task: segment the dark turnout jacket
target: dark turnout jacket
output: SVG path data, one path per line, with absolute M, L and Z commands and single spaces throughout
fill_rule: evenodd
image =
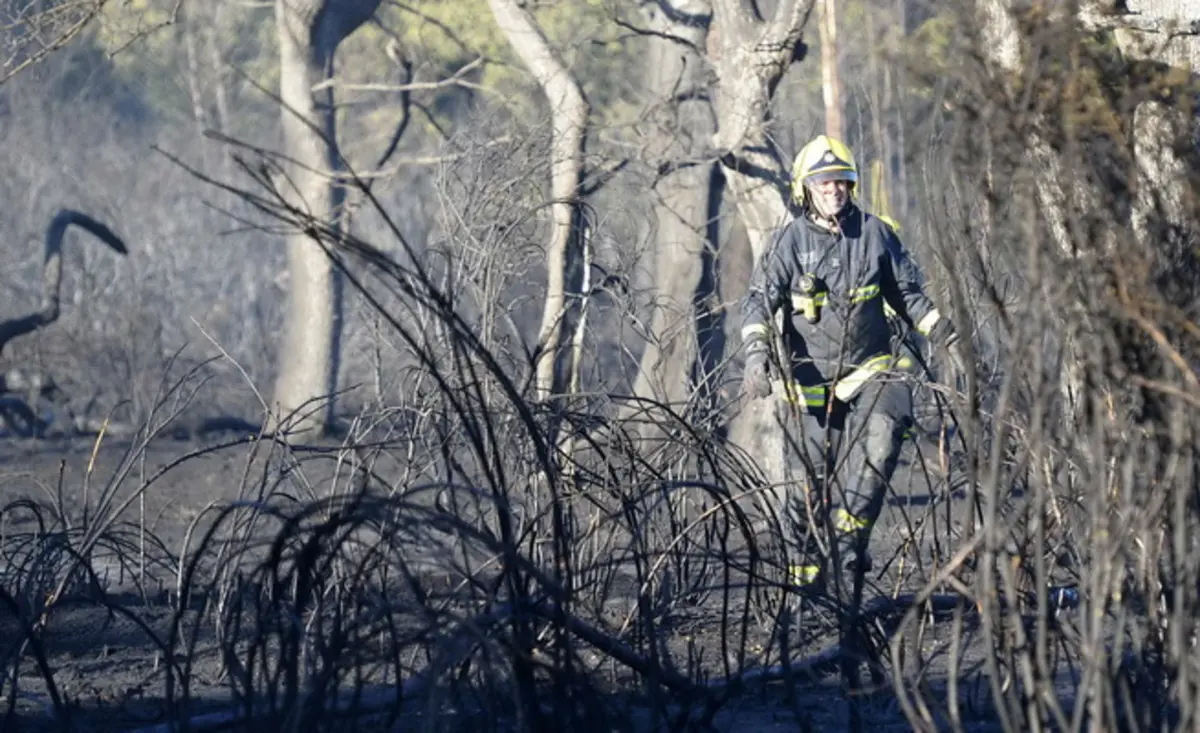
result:
M 828 231 L 805 216 L 797 217 L 779 231 L 755 267 L 742 310 L 742 335 L 750 353 L 767 348 L 776 312 L 782 312 L 784 342 L 791 353 L 794 381 L 801 388 L 847 381 L 845 395 L 840 388 L 837 395 L 847 400 L 870 374 L 890 367 L 891 333 L 884 302 L 926 336 L 941 317 L 931 300 L 923 293 L 921 274 L 890 225 L 850 203 L 839 217 L 840 232 Z M 805 317 L 813 306 L 820 315 L 815 324 Z M 803 286 L 806 273 L 816 289 L 806 292 Z

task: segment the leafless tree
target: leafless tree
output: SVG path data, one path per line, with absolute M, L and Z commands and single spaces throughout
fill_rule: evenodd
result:
M 541 400 L 561 391 L 566 382 L 563 367 L 571 326 L 580 305 L 579 279 L 583 265 L 583 227 L 580 188 L 584 172 L 584 146 L 589 113 L 589 105 L 578 82 L 554 49 L 531 12 L 515 0 L 489 0 L 496 22 L 537 82 L 548 103 L 552 128 L 551 149 L 551 233 L 546 249 L 547 278 L 536 364 L 536 388 Z
M 344 193 L 333 178 L 343 167 L 338 148 L 332 79 L 337 48 L 342 41 L 371 18 L 381 0 L 276 0 L 280 62 L 281 127 L 287 155 L 281 189 L 297 208 L 336 224 Z M 289 285 L 287 315 L 273 400 L 275 408 L 299 434 L 323 429 L 331 414 L 337 378 L 341 297 L 333 262 L 308 232 L 296 231 L 287 236 Z
M 838 40 L 838 13 L 836 0 L 818 0 L 820 33 L 822 93 L 825 109 L 825 130 L 827 134 L 841 140 L 845 137 L 842 108 L 843 104 L 840 74 L 838 68 L 839 45 Z
M 720 156 L 722 170 L 755 259 L 761 257 L 774 231 L 786 221 L 788 214 L 788 186 L 785 167 L 768 135 L 768 109 L 776 86 L 797 55 L 805 28 L 813 8 L 813 0 L 780 0 L 770 17 L 761 21 L 751 3 L 738 0 L 714 0 L 713 32 L 709 42 L 709 58 L 716 74 L 715 99 L 718 126 L 712 142 Z M 734 440 L 760 459 L 769 477 L 782 478 L 782 441 L 775 411 L 776 401 L 751 402 L 734 426 Z
M 715 334 L 703 325 L 714 309 L 713 276 L 718 244 L 714 235 L 716 202 L 721 190 L 709 146 L 716 122 L 709 96 L 704 50 L 712 15 L 711 3 L 704 0 L 647 5 L 646 15 L 649 49 L 646 59 L 647 85 L 653 122 L 648 147 L 655 170 L 654 190 L 655 224 L 652 255 L 655 292 L 651 305 L 648 341 L 642 354 L 633 391 L 635 397 L 665 403 L 680 414 L 694 414 L 692 401 L 699 391 L 712 391 L 704 383 L 712 366 L 702 356 Z M 632 411 L 641 412 L 645 405 L 637 404 Z
M 944 229 L 931 237 L 946 264 L 957 322 L 978 339 L 984 314 L 995 314 L 1001 354 L 987 370 L 977 361 L 967 398 L 955 401 L 965 446 L 964 478 L 974 513 L 956 555 L 934 579 L 962 589 L 975 600 L 991 706 L 1004 730 L 1182 730 L 1195 725 L 1197 606 L 1194 576 L 1200 549 L 1192 538 L 1200 507 L 1196 502 L 1197 339 L 1196 162 L 1191 28 L 1177 22 L 1184 3 L 1013 3 L 988 0 L 961 4 L 954 28 L 965 40 L 941 120 L 952 138 L 928 192 Z M 938 730 L 940 719 L 960 727 L 962 689 L 952 685 L 944 709 L 911 704 L 920 696 L 898 676 L 895 681 L 907 714 L 922 730 Z M 1081 610 L 1064 617 L 1057 606 L 1064 581 Z M 1066 664 L 1079 664 L 1070 693 L 1058 683 Z M 1015 622 L 1012 610 L 1037 608 L 1031 622 Z M 917 625 L 908 625 L 892 641 L 920 637 Z M 959 654 L 967 635 L 956 635 L 951 654 Z M 1006 296 L 1001 279 L 1018 281 Z

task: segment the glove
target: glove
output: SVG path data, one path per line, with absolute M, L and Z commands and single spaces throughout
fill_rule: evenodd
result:
M 752 399 L 758 399 L 768 397 L 772 392 L 768 356 L 766 349 L 749 353 L 747 357 L 743 377 L 743 391 Z
M 961 348 L 959 337 L 952 324 L 947 319 L 941 318 L 931 330 L 928 337 L 937 349 L 945 364 L 951 372 L 949 380 L 942 380 L 956 386 L 959 378 L 965 378 L 968 370 L 968 365 Z
M 956 337 L 945 346 L 948 359 L 953 370 L 956 376 L 961 376 L 965 378 L 970 367 L 963 352 L 959 341 Z

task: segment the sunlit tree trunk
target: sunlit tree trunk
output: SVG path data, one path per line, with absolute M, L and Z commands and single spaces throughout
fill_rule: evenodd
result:
M 495 20 L 514 50 L 537 81 L 549 105 L 552 125 L 551 162 L 552 228 L 546 251 L 547 283 L 539 341 L 540 350 L 535 368 L 538 399 L 544 399 L 561 391 L 566 383 L 565 363 L 572 312 L 578 311 L 581 295 L 578 291 L 582 262 L 580 187 L 584 170 L 584 154 L 589 106 L 580 86 L 556 52 L 530 12 L 516 0 L 489 0 Z
M 283 190 L 296 208 L 322 222 L 335 225 L 341 192 L 330 176 L 342 168 L 337 146 L 333 85 L 332 80 L 335 53 L 339 44 L 373 15 L 381 0 L 275 0 L 280 56 L 281 125 L 287 158 Z M 301 230 L 287 235 L 289 291 L 283 340 L 278 359 L 279 367 L 274 392 L 274 408 L 287 427 L 300 434 L 309 434 L 325 427 L 333 416 L 332 395 L 336 387 L 340 312 L 340 291 L 332 262 L 317 241 Z
M 713 138 L 730 194 L 733 198 L 755 260 L 760 259 L 774 232 L 789 219 L 784 165 L 770 141 L 767 130 L 769 104 L 779 80 L 790 65 L 813 7 L 813 0 L 780 0 L 769 20 L 760 21 L 750 5 L 736 0 L 715 0 L 714 11 L 715 43 L 710 42 L 710 60 L 716 72 L 716 99 L 718 130 Z M 732 426 L 731 439 L 757 458 L 770 480 L 783 480 L 783 436 L 779 424 L 781 403 L 774 397 L 747 403 Z
M 841 80 L 838 68 L 838 29 L 837 0 L 818 0 L 821 55 L 822 88 L 825 116 L 825 133 L 840 140 L 845 140 L 844 132 Z
M 710 235 L 715 184 L 713 165 L 705 161 L 705 152 L 715 129 L 706 91 L 707 81 L 700 51 L 704 46 L 711 10 L 708 0 L 690 0 L 673 4 L 670 14 L 657 6 L 650 6 L 647 21 L 652 32 L 645 66 L 657 123 L 649 143 L 653 162 L 664 171 L 654 186 L 654 276 L 656 291 L 650 323 L 650 338 L 641 357 L 633 393 L 641 398 L 667 404 L 678 413 L 696 397 L 697 377 L 703 378 L 706 368 L 698 362 L 701 340 L 714 335 L 701 329 L 702 312 L 711 294 L 712 278 L 704 275 L 711 272 L 715 243 Z M 633 414 L 646 408 L 636 403 L 629 409 Z
M 224 24 L 228 16 L 224 0 L 214 0 L 209 4 L 210 22 L 204 37 L 210 65 L 214 111 L 214 119 L 212 125 L 218 132 L 228 132 L 230 117 L 228 95 L 225 78 L 226 67 L 220 41 L 222 32 L 226 30 Z
M 200 78 L 200 65 L 197 38 L 199 24 L 194 15 L 194 11 L 190 9 L 185 13 L 182 29 L 187 70 L 187 83 L 193 118 L 196 125 L 198 134 L 202 134 L 206 125 L 206 117 L 202 92 L 202 84 Z
M 892 134 L 888 139 L 888 144 L 894 153 L 887 158 L 888 162 L 895 161 L 895 181 L 897 194 L 895 215 L 902 220 L 907 219 L 907 194 L 909 190 L 908 171 L 906 156 L 906 125 L 905 106 L 899 101 L 905 98 L 905 79 L 903 65 L 888 64 L 885 75 L 887 81 L 884 108 L 892 110 Z M 907 21 L 906 0 L 895 0 L 893 30 L 894 44 L 890 46 L 891 53 L 897 56 L 908 30 Z

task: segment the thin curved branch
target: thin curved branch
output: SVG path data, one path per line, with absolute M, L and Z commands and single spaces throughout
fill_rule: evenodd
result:
M 60 313 L 60 296 L 62 273 L 61 248 L 66 231 L 72 224 L 89 232 L 120 254 L 127 254 L 128 250 L 123 240 L 104 224 L 83 213 L 68 209 L 62 209 L 53 217 L 46 233 L 42 284 L 42 300 L 38 311 L 0 323 L 0 352 L 12 340 L 56 321 Z

